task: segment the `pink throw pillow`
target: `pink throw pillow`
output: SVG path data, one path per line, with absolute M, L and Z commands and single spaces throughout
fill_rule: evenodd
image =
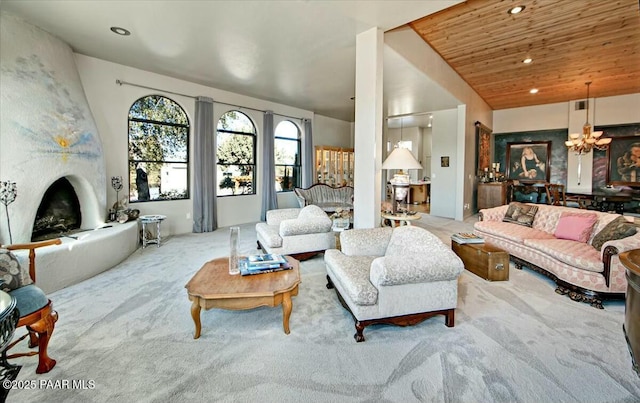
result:
M 556 238 L 561 239 L 573 240 L 586 243 L 589 239 L 593 228 L 598 219 L 596 214 L 588 214 L 563 212 L 560 217 L 554 235 Z

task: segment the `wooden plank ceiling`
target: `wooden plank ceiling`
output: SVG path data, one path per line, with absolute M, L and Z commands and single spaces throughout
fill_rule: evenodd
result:
M 638 0 L 470 0 L 415 21 L 409 24 L 494 110 L 585 99 L 587 89 L 585 83 L 591 81 L 590 96 L 595 98 L 635 93 L 640 93 L 640 13 Z M 516 5 L 525 5 L 524 11 L 516 15 L 507 14 L 508 9 Z M 528 56 L 534 61 L 528 65 L 522 62 Z M 528 92 L 533 88 L 540 90 L 536 95 Z

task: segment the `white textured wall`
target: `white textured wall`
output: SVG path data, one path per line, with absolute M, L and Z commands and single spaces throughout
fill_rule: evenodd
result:
M 320 115 L 315 115 L 313 125 L 314 146 L 332 146 L 346 148 L 353 148 L 352 123 Z
M 129 108 L 138 98 L 155 93 L 167 96 L 181 105 L 186 112 L 192 125 L 195 111 L 195 102 L 192 98 L 125 85 L 121 86 L 115 84 L 116 79 L 187 95 L 201 95 L 211 97 L 216 101 L 263 110 L 274 110 L 274 125 L 286 118 L 277 114 L 313 119 L 313 145 L 321 145 L 340 137 L 348 136 L 350 123 L 315 115 L 309 111 L 274 103 L 156 74 L 82 55 L 76 53 L 76 60 L 82 81 L 97 125 L 105 140 L 105 150 L 107 169 L 107 177 L 118 175 L 127 176 L 127 117 Z M 187 200 L 143 202 L 130 205 L 140 210 L 142 214 L 162 214 L 168 216 L 162 225 L 163 236 L 192 232 L 192 199 Z M 261 203 L 260 194 L 218 198 L 218 225 L 222 227 L 260 220 Z M 280 208 L 296 207 L 297 203 L 292 193 L 278 194 L 278 204 Z M 259 137 L 262 132 L 262 113 L 246 109 L 240 110 L 249 116 L 257 127 Z M 216 120 L 233 107 L 214 104 L 214 116 Z M 107 192 L 109 203 L 115 202 L 115 192 L 108 187 Z M 262 148 L 258 140 L 257 159 L 262 157 Z M 262 181 L 262 173 L 258 169 L 257 182 Z M 349 147 L 348 139 L 343 146 Z M 195 143 L 191 137 L 190 147 Z M 193 193 L 193 181 L 190 188 Z M 331 136 L 327 140 L 324 136 Z
M 433 112 L 432 141 L 431 178 L 431 199 L 430 214 L 441 217 L 450 218 L 455 218 L 457 209 L 462 211 L 462 206 L 456 206 L 457 190 L 462 179 L 462 173 L 458 171 L 459 156 L 458 139 L 458 109 Z M 449 157 L 449 167 L 441 167 L 441 159 L 444 155 Z
M 9 206 L 13 243 L 30 242 L 34 220 L 44 193 L 55 180 L 66 177 L 74 187 L 81 204 L 82 228 L 94 228 L 102 223 L 106 215 L 106 174 L 101 139 L 91 114 L 74 61 L 73 53 L 69 46 L 46 32 L 21 20 L 3 13 L 0 18 L 0 180 L 17 182 L 18 195 L 14 203 Z M 0 243 L 9 243 L 9 231 L 3 214 L 0 227 Z

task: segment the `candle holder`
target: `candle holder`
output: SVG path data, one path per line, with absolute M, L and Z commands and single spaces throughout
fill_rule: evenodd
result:
M 111 179 L 111 184 L 113 188 L 116 192 L 116 212 L 120 210 L 119 193 L 120 189 L 121 191 L 123 187 L 122 178 L 122 176 L 113 176 Z
M 15 182 L 9 181 L 2 181 L 0 184 L 0 200 L 5 206 L 5 210 L 7 219 L 7 223 L 9 235 L 9 243 L 12 243 L 12 235 L 10 225 L 10 220 L 8 212 L 8 205 L 14 202 L 17 196 L 17 187 Z

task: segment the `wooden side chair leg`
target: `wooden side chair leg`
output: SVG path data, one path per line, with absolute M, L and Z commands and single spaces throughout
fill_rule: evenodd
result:
M 47 351 L 49 340 L 54 330 L 55 324 L 58 318 L 57 312 L 52 310 L 50 313 L 31 326 L 30 329 L 38 333 L 38 343 L 39 349 L 38 353 L 39 359 L 39 363 L 35 373 L 41 374 L 49 372 L 56 364 L 56 360 L 49 358 Z
M 33 348 L 38 346 L 38 338 L 37 333 L 31 330 L 30 329 L 28 333 L 29 335 L 29 341 L 28 346 L 29 348 Z

